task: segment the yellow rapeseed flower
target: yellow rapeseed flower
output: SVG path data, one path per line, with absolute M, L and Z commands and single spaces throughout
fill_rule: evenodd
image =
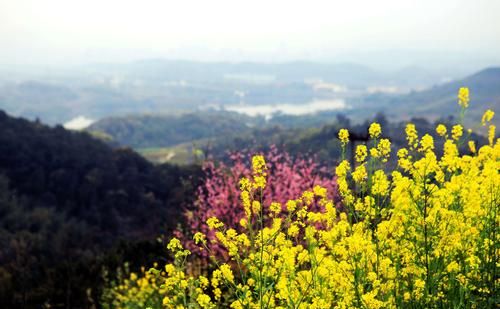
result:
M 245 214 L 246 214 L 247 218 L 250 217 L 251 213 L 251 202 L 250 195 L 249 191 L 241 191 L 240 196 Z
M 358 163 L 359 163 L 363 162 L 366 158 L 367 154 L 367 149 L 366 145 L 358 145 L 356 148 L 355 154 L 355 158 Z
M 379 123 L 373 122 L 369 127 L 368 131 L 371 138 L 377 138 L 381 135 L 382 131 L 381 127 Z
M 253 188 L 256 189 L 264 189 L 266 185 L 266 180 L 265 176 L 261 175 L 257 175 L 259 176 L 254 176 L 254 181 L 252 185 Z
M 388 157 L 389 157 L 391 149 L 391 141 L 390 143 L 389 139 L 381 139 L 377 146 L 377 149 L 380 156 L 384 158 L 384 160 L 382 161 L 386 162 Z
M 486 110 L 482 117 L 482 119 L 481 121 L 483 126 L 487 124 L 486 123 L 491 121 L 494 116 L 495 112 L 489 109 L 487 110 Z
M 207 224 L 210 229 L 217 229 L 222 227 L 225 225 L 221 222 L 220 222 L 218 218 L 214 217 L 209 217 L 206 222 Z
M 250 191 L 251 187 L 251 183 L 249 179 L 245 177 L 242 177 L 239 182 L 240 186 L 240 190 L 243 191 Z
M 469 89 L 466 87 L 462 87 L 459 89 L 458 96 L 458 104 L 463 108 L 467 108 L 470 100 L 469 97 Z
M 252 167 L 254 175 L 259 175 L 263 174 L 263 170 L 267 169 L 265 160 L 263 156 L 261 155 L 256 155 L 252 157 Z
M 348 161 L 347 160 L 343 160 L 343 161 L 339 163 L 335 170 L 338 177 L 345 177 L 350 169 L 350 165 Z
M 287 200 L 286 207 L 288 212 L 292 212 L 296 210 L 297 206 L 297 202 L 294 200 L 289 200 L 288 202 Z
M 434 141 L 432 136 L 428 134 L 425 134 L 421 139 L 420 144 L 421 146 L 420 151 L 425 152 L 431 151 L 434 150 Z
M 276 215 L 280 213 L 281 211 L 281 204 L 277 202 L 272 202 L 269 207 L 272 213 L 274 213 Z
M 173 252 L 174 252 L 178 250 L 182 250 L 183 248 L 183 247 L 179 239 L 175 238 L 172 238 L 168 244 L 166 248 Z
M 378 149 L 373 147 L 374 148 L 370 148 L 370 156 L 374 158 L 376 158 L 380 157 L 380 153 Z
M 253 202 L 252 200 L 252 210 L 254 214 L 256 214 L 260 212 L 261 208 L 261 203 L 258 201 L 254 200 Z
M 226 280 L 232 283 L 234 282 L 234 276 L 230 267 L 228 264 L 224 264 L 219 267 L 221 268 L 219 268 L 222 274 L 222 277 Z
M 365 164 L 364 164 L 357 166 L 352 174 L 353 179 L 356 183 L 360 184 L 364 182 L 367 178 L 368 176 Z
M 496 126 L 494 125 L 490 125 L 488 131 L 488 137 L 489 145 L 492 146 L 493 146 L 495 135 Z
M 408 123 L 405 128 L 406 138 L 408 142 L 408 147 L 409 145 L 410 149 L 414 149 L 417 148 L 418 144 L 418 134 L 415 125 L 411 123 Z
M 389 182 L 383 170 L 376 170 L 372 178 L 372 189 L 371 191 L 373 195 L 386 195 L 388 191 L 390 183 Z
M 475 142 L 473 141 L 469 141 L 468 143 L 469 149 L 471 152 L 472 153 L 476 153 L 476 149 Z
M 207 295 L 202 293 L 203 294 L 199 294 L 197 298 L 197 301 L 201 308 L 209 308 L 210 302 L 211 301 L 210 296 Z
M 315 195 L 322 198 L 326 198 L 327 196 L 327 189 L 321 186 L 317 185 L 316 184 L 313 188 L 313 191 Z
M 349 133 L 347 129 L 340 129 L 338 135 L 338 137 L 344 147 L 349 141 Z
M 202 232 L 197 232 L 193 237 L 195 244 L 200 244 L 198 243 L 206 244 L 206 238 L 205 234 L 201 233 Z
M 446 135 L 447 131 L 447 129 L 445 125 L 441 124 L 439 124 L 436 128 L 436 133 L 440 136 L 444 137 Z
M 451 130 L 452 137 L 454 140 L 458 140 L 462 137 L 463 133 L 463 127 L 459 124 L 452 126 L 452 132 Z

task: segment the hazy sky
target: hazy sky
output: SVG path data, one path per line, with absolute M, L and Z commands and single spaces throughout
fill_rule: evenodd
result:
M 201 60 L 247 60 L 282 61 L 295 59 L 326 60 L 334 59 L 336 55 L 391 50 L 458 52 L 480 56 L 500 54 L 500 0 L 407 0 L 340 0 L 317 1 L 231 0 L 144 0 L 138 1 L 116 0 L 0 0 L 0 64 L 69 64 L 102 61 L 123 61 L 153 57 L 178 58 Z

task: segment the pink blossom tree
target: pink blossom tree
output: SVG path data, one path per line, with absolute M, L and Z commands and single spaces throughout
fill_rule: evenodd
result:
M 240 199 L 239 181 L 243 177 L 250 177 L 252 172 L 249 163 L 253 154 L 246 152 L 237 152 L 230 155 L 231 165 L 209 160 L 204 163 L 203 168 L 206 177 L 204 182 L 197 189 L 197 197 L 193 209 L 186 210 L 186 231 L 182 233 L 178 231 L 178 235 L 184 240 L 185 246 L 195 253 L 199 252 L 201 256 L 206 256 L 206 251 L 200 251 L 190 238 L 195 232 L 202 232 L 208 235 L 208 245 L 214 236 L 205 223 L 208 218 L 215 216 L 228 226 L 237 230 L 240 226 L 239 222 L 245 215 Z M 329 198 L 338 204 L 337 186 L 335 177 L 326 168 L 322 167 L 311 158 L 292 158 L 287 152 L 280 152 L 274 145 L 268 152 L 263 154 L 267 164 L 267 185 L 262 194 L 262 207 L 268 207 L 273 202 L 277 202 L 284 206 L 288 200 L 296 197 L 306 190 L 312 190 L 314 186 L 318 185 L 327 189 Z M 220 255 L 219 249 L 212 246 L 210 250 Z

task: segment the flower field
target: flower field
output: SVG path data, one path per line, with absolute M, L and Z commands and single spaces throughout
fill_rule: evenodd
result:
M 289 166 L 298 166 L 290 159 L 282 165 L 259 154 L 251 158 L 251 170 L 233 169 L 233 177 L 222 183 L 208 184 L 204 191 L 204 198 L 191 213 L 191 223 L 184 234 L 194 236 L 192 241 L 182 237 L 172 238 L 167 246 L 173 260 L 165 265 L 146 266 L 140 273 L 125 273 L 104 291 L 103 299 L 109 308 L 408 308 L 493 308 L 499 304 L 499 279 L 500 167 L 500 140 L 495 135 L 495 126 L 490 123 L 495 112 L 487 110 L 478 126 L 488 133 L 488 144 L 478 146 L 470 137 L 471 132 L 462 126 L 469 102 L 468 88 L 461 88 L 458 94 L 460 116 L 455 126 L 437 125 L 435 134 L 420 135 L 416 126 L 409 122 L 406 128 L 407 147 L 394 150 L 389 139 L 383 138 L 383 127 L 373 122 L 368 129 L 370 140 L 365 144 L 356 144 L 352 162 L 348 160 L 349 130 L 341 129 L 338 137 L 342 144 L 344 156 L 335 169 L 336 178 L 330 182 L 319 176 L 313 181 L 292 181 L 290 185 L 283 185 L 288 176 L 312 175 L 304 172 L 312 162 L 303 160 L 295 170 L 276 176 Z M 232 199 L 225 209 L 214 206 L 221 199 Z M 443 149 L 436 149 L 435 142 L 439 138 L 444 144 Z M 398 166 L 391 170 L 388 163 L 393 157 Z M 197 263 L 202 258 L 209 263 Z

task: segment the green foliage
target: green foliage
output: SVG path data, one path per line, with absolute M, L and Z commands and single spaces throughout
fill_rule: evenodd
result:
M 243 132 L 248 130 L 247 122 L 249 118 L 244 116 L 231 113 L 209 113 L 198 114 L 191 113 L 174 116 L 156 116 L 152 115 L 136 116 L 103 119 L 92 125 L 89 129 L 101 131 L 110 136 L 118 143 L 136 148 L 161 147 L 166 147 L 199 139 L 220 136 L 227 136 Z

